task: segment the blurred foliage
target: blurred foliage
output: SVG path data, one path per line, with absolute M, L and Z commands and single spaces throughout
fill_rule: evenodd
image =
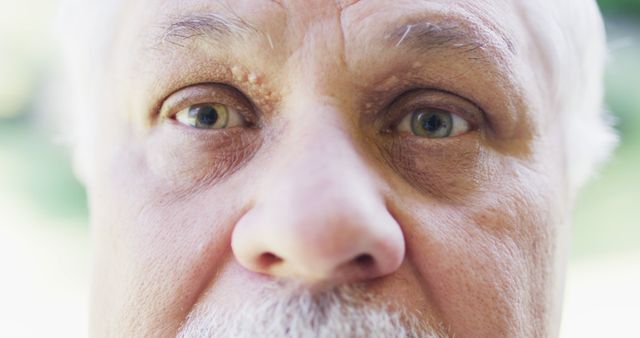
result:
M 41 128 L 35 127 L 30 124 L 27 115 L 9 120 L 0 120 L 0 160 L 3 165 L 0 171 L 0 185 L 2 185 L 3 193 L 7 192 L 11 193 L 13 198 L 28 200 L 34 211 L 45 216 L 63 219 L 86 218 L 87 214 L 86 196 L 84 189 L 72 174 L 69 153 L 63 145 L 51 141 L 55 138 Z
M 616 126 L 618 130 L 623 138 L 623 147 L 627 141 L 640 137 L 640 40 L 640 27 L 634 27 L 635 31 L 632 35 L 629 28 L 624 29 L 613 28 L 611 23 L 609 29 L 610 34 L 620 35 L 619 40 L 626 44 L 621 47 L 612 47 L 610 59 L 605 78 L 605 82 L 606 94 L 605 98 L 607 107 L 616 117 Z M 613 37 L 613 41 L 609 44 L 614 45 L 616 41 Z M 613 32 L 622 30 L 622 32 Z
M 602 11 L 607 15 L 633 15 L 640 16 L 640 0 L 597 0 L 598 3 Z
M 640 229 L 637 225 L 636 204 L 640 197 L 640 129 L 640 0 L 599 0 L 604 12 L 609 14 L 605 17 L 610 48 L 610 52 L 605 79 L 605 94 L 606 108 L 614 115 L 616 129 L 620 137 L 619 147 L 597 177 L 586 188 L 579 197 L 576 208 L 574 225 L 572 254 L 573 258 L 598 255 L 609 252 L 621 252 L 640 248 Z

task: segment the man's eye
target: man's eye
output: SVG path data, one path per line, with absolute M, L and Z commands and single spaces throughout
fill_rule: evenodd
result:
M 397 130 L 403 132 L 410 132 L 417 136 L 431 138 L 442 138 L 456 136 L 469 131 L 470 127 L 468 122 L 455 114 L 443 110 L 435 109 L 419 109 L 404 117 L 402 121 L 397 125 Z
M 217 103 L 204 103 L 200 104 L 192 105 L 180 111 L 175 115 L 175 119 L 181 123 L 194 128 L 203 129 L 221 129 L 245 125 L 244 124 L 244 120 L 237 111 L 223 104 Z

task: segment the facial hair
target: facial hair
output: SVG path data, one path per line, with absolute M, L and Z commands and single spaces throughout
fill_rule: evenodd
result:
M 251 297 L 232 310 L 215 304 L 202 304 L 189 314 L 179 331 L 177 337 L 182 338 L 207 337 L 229 337 L 242 338 L 249 337 L 282 338 L 305 337 L 334 338 L 345 337 L 411 337 L 446 338 L 443 330 L 432 327 L 420 313 L 414 313 L 375 300 L 375 295 L 367 292 L 364 288 L 351 285 L 344 285 L 320 292 L 314 292 L 308 289 L 287 287 L 280 284 L 275 284 L 258 293 L 258 297 Z

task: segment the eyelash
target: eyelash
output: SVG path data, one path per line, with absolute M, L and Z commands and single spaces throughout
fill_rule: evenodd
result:
M 412 88 L 393 96 L 389 104 L 384 104 L 384 108 L 379 115 L 380 120 L 386 120 L 379 130 L 386 134 L 391 134 L 406 116 L 420 109 L 437 109 L 456 115 L 469 123 L 469 132 L 477 130 L 484 116 L 484 112 L 473 103 L 453 93 L 437 89 L 419 88 Z M 177 123 L 176 114 L 182 110 L 194 105 L 205 103 L 220 103 L 230 106 L 240 114 L 249 128 L 259 128 L 260 116 L 258 108 L 249 97 L 238 89 L 230 85 L 222 83 L 201 83 L 178 90 L 167 97 L 161 105 L 156 116 L 163 120 L 169 119 Z M 458 101 L 457 104 L 450 101 Z M 466 109 L 460 106 L 468 106 Z
M 437 89 L 413 88 L 393 97 L 392 102 L 386 105 L 382 112 L 383 116 L 389 116 L 388 121 L 382 131 L 384 133 L 392 133 L 394 128 L 396 128 L 406 116 L 411 114 L 420 109 L 433 109 L 445 111 L 458 116 L 468 122 L 470 127 L 470 132 L 478 129 L 483 119 L 484 114 L 482 110 L 473 103 L 462 97 L 450 92 Z M 451 100 L 459 101 L 458 104 L 450 103 Z M 436 96 L 436 99 L 429 99 L 429 96 Z M 460 106 L 468 106 L 467 109 Z M 444 102 L 440 102 L 445 100 L 450 102 Z
M 207 103 L 220 103 L 233 108 L 240 114 L 249 127 L 254 127 L 257 123 L 256 112 L 256 107 L 245 94 L 236 88 L 230 85 L 221 83 L 201 83 L 181 89 L 169 95 L 162 103 L 158 111 L 157 116 L 163 120 L 169 119 L 176 121 L 176 114 L 190 106 Z
M 471 125 L 472 129 L 475 129 L 476 125 L 472 118 L 468 116 L 469 114 L 456 107 L 445 106 L 434 104 L 416 103 L 411 105 L 403 107 L 400 111 L 402 112 L 399 118 L 394 120 L 393 126 L 397 126 L 400 121 L 408 115 L 413 113 L 418 110 L 423 109 L 432 109 L 444 111 L 458 116 L 463 119 L 467 121 Z

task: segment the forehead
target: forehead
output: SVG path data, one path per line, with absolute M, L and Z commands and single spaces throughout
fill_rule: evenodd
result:
M 169 28 L 182 20 L 205 13 L 214 13 L 224 21 L 241 24 L 235 25 L 251 28 L 265 35 L 281 38 L 292 44 L 298 43 L 305 38 L 309 31 L 320 24 L 324 25 L 324 33 L 333 33 L 333 29 L 339 30 L 346 43 L 349 38 L 376 35 L 391 32 L 395 28 L 406 31 L 406 25 L 417 21 L 446 23 L 448 27 L 456 26 L 470 34 L 480 35 L 484 34 L 492 42 L 503 42 L 514 48 L 513 43 L 522 40 L 523 29 L 521 19 L 517 15 L 521 12 L 513 1 L 497 0 L 488 1 L 468 0 L 435 0 L 425 1 L 403 0 L 394 1 L 382 0 L 317 0 L 313 1 L 293 0 L 212 0 L 162 1 L 140 0 L 127 3 L 126 13 L 128 25 L 124 28 L 137 31 L 144 30 L 162 34 L 158 29 Z M 402 38 L 402 33 L 394 38 Z
M 517 13 L 521 13 L 512 1 L 499 0 L 487 1 L 468 0 L 422 1 L 400 0 L 396 1 L 376 0 L 319 0 L 313 1 L 291 0 L 212 0 L 162 1 L 140 0 L 127 3 L 119 33 L 124 36 L 126 53 L 152 51 L 156 52 L 169 44 L 183 46 L 194 37 L 212 37 L 220 43 L 221 37 L 237 39 L 224 39 L 226 50 L 241 44 L 257 43 L 255 38 L 259 38 L 260 47 L 267 47 L 278 52 L 270 55 L 271 60 L 282 63 L 303 45 L 327 48 L 326 54 L 337 53 L 347 62 L 354 61 L 349 58 L 351 50 L 364 50 L 370 53 L 368 46 L 379 46 L 382 41 L 386 41 L 386 47 L 422 46 L 425 52 L 445 46 L 473 52 L 481 52 L 491 48 L 496 62 L 502 62 L 503 53 L 517 54 L 528 41 L 527 30 Z M 138 46 L 139 50 L 133 52 L 129 46 Z M 327 41 L 323 44 L 318 42 L 323 39 Z

